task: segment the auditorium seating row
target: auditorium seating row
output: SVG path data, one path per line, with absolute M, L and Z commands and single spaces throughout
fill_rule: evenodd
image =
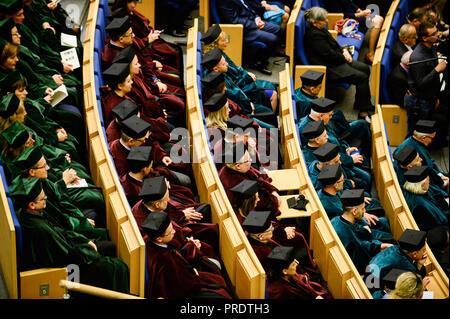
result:
M 393 167 L 391 154 L 389 148 L 389 143 L 386 129 L 384 125 L 383 113 L 383 108 L 392 106 L 378 105 L 377 111 L 371 118 L 372 144 L 372 162 L 376 187 L 379 199 L 385 211 L 387 217 L 389 221 L 392 233 L 395 239 L 398 239 L 405 229 L 419 229 L 409 209 L 404 197 L 395 172 Z M 426 290 L 434 292 L 434 299 L 444 299 L 449 297 L 449 279 L 442 269 L 428 245 L 426 247 L 428 259 L 425 265 L 426 269 L 431 281 Z
M 127 263 L 130 271 L 130 294 L 123 294 L 86 285 L 75 286 L 73 282 L 66 281 L 68 273 L 66 268 L 49 268 L 32 270 L 18 273 L 22 244 L 21 229 L 10 198 L 8 188 L 3 173 L 0 190 L 0 234 L 1 238 L 0 260 L 4 277 L 10 298 L 35 299 L 60 299 L 69 289 L 106 298 L 135 298 L 144 296 L 145 262 L 145 246 L 122 188 L 109 152 L 102 122 L 101 109 L 96 92 L 101 77 L 94 77 L 94 69 L 101 66 L 94 54 L 94 44 L 101 29 L 95 27 L 105 25 L 108 12 L 108 0 L 92 0 L 89 5 L 88 17 L 86 23 L 86 35 L 83 43 L 84 51 L 82 64 L 83 78 L 84 112 L 88 152 L 91 175 L 96 185 L 102 189 L 106 205 L 107 221 L 107 227 L 111 240 L 117 245 L 117 256 Z

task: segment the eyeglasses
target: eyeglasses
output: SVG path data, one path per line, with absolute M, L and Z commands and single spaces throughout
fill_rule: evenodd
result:
M 131 33 L 122 35 L 122 37 L 131 37 L 135 35 L 132 31 Z
M 423 137 L 428 138 L 431 140 L 435 139 L 434 138 L 433 136 L 426 135 Z
M 32 201 L 37 203 L 38 202 L 47 200 L 47 198 L 49 197 L 45 196 L 42 198 L 34 201 Z
M 44 165 L 32 168 L 33 169 L 37 170 L 40 169 L 49 167 L 47 163 L 45 164 Z

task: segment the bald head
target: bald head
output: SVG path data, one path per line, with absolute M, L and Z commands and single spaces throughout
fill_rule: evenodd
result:
M 399 36 L 399 40 L 410 47 L 413 47 L 416 43 L 417 37 L 417 33 L 416 28 L 414 25 L 410 24 L 404 24 L 400 29 L 398 34 Z

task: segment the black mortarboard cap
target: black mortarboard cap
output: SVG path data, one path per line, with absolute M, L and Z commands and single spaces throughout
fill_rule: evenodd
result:
M 335 158 L 338 154 L 339 153 L 339 149 L 337 145 L 329 142 L 328 142 L 316 149 L 313 153 L 313 154 L 321 163 L 330 161 Z
M 154 240 L 158 237 L 164 234 L 171 222 L 171 220 L 168 214 L 163 212 L 157 212 L 151 211 L 147 217 L 141 225 L 145 233 L 149 236 L 150 240 Z
M 399 236 L 398 243 L 400 247 L 400 248 L 405 250 L 409 252 L 412 252 L 420 250 L 425 244 L 426 238 L 426 234 L 428 234 L 424 231 L 417 230 L 411 229 L 406 229 L 400 237 Z
M 432 120 L 420 120 L 416 122 L 416 124 L 414 130 L 421 133 L 430 134 L 436 132 L 436 121 Z
M 364 203 L 364 190 L 362 189 L 354 189 L 352 190 L 344 190 L 341 195 L 340 198 L 341 202 L 344 207 L 351 207 L 358 206 Z
M 404 176 L 407 181 L 413 183 L 421 182 L 422 181 L 428 176 L 429 170 L 428 166 L 414 166 L 404 173 Z
M 127 119 L 122 122 L 122 132 L 128 136 L 134 139 L 138 139 L 144 137 L 151 128 L 151 124 L 140 118 L 135 115 L 133 115 Z
M 23 8 L 23 0 L 3 0 L 0 4 L 0 8 L 2 12 L 8 15 L 11 15 L 17 12 Z
M 318 121 L 312 121 L 307 124 L 301 133 L 306 139 L 310 140 L 320 136 L 324 131 L 325 127 L 323 123 L 323 119 Z
M 319 113 L 327 113 L 333 110 L 336 103 L 335 101 L 327 98 L 320 97 L 320 98 L 315 99 L 311 100 L 310 105 L 311 105 L 311 109 Z
M 323 82 L 322 81 L 324 76 L 324 73 L 322 72 L 312 70 L 308 70 L 300 76 L 301 82 L 302 80 L 302 85 L 315 86 L 316 86 Z
M 206 69 L 210 70 L 219 63 L 223 55 L 222 51 L 218 48 L 209 51 L 203 56 L 201 64 Z
M 205 76 L 201 79 L 202 87 L 202 89 L 207 88 L 216 88 L 219 84 L 224 82 L 225 81 L 225 77 L 224 73 L 220 72 L 212 71 Z
M 9 188 L 11 196 L 13 199 L 15 204 L 22 204 L 20 205 L 26 204 L 36 199 L 41 192 L 43 188 L 40 178 L 35 177 L 31 178 L 24 178 L 18 175 L 11 183 Z
M 234 115 L 234 116 L 230 118 L 227 122 L 227 128 L 233 129 L 238 128 L 240 128 L 244 130 L 248 128 L 252 127 L 253 121 L 252 119 L 246 118 L 243 117 L 238 115 Z
M 209 44 L 213 42 L 218 38 L 222 31 L 222 30 L 218 24 L 216 24 L 212 26 L 208 28 L 208 29 L 202 36 L 201 41 L 205 44 Z
M 119 83 L 123 83 L 127 77 L 130 73 L 130 68 L 129 63 L 113 63 L 108 69 L 103 72 L 103 77 L 104 81 L 108 84 L 111 89 L 115 89 L 115 88 Z
M 441 225 L 433 228 L 427 231 L 427 242 L 429 246 L 433 249 L 437 249 L 439 250 L 443 249 L 446 245 L 448 241 L 448 236 L 447 231 L 444 226 Z
M 15 94 L 11 93 L 12 94 L 5 95 L 1 98 L 0 103 L 0 116 L 6 119 L 13 115 L 17 110 L 20 104 L 20 101 Z
M 250 211 L 245 220 L 242 224 L 243 229 L 249 233 L 254 234 L 262 233 L 266 231 L 271 225 L 271 216 L 270 218 L 271 212 L 269 211 Z
M 111 112 L 114 114 L 117 119 L 117 120 L 121 122 L 130 117 L 133 115 L 137 115 L 139 111 L 139 109 L 137 105 L 131 101 L 127 99 L 125 99 L 114 107 Z
M 21 171 L 24 171 L 29 169 L 35 165 L 43 156 L 40 146 L 34 145 L 35 146 L 25 149 L 18 157 L 17 156 L 13 162 Z
M 127 16 L 128 16 L 128 10 L 124 8 L 119 8 L 115 10 L 108 14 L 107 18 L 110 22 L 111 21 L 116 18 L 121 18 Z
M 132 171 L 138 171 L 145 167 L 149 166 L 150 163 L 152 159 L 151 154 L 152 150 L 152 146 L 140 146 L 138 147 L 131 147 L 131 149 L 127 157 L 127 161 L 129 166 Z
M 288 246 L 277 246 L 272 249 L 271 253 L 267 257 L 273 270 L 278 270 L 287 269 L 292 262 L 295 258 L 295 251 L 294 247 Z
M 341 178 L 342 172 L 341 166 L 338 164 L 334 164 L 332 165 L 328 165 L 322 168 L 320 173 L 318 176 L 318 180 L 325 186 L 329 185 L 333 185 L 335 183 Z
M 417 151 L 413 148 L 407 145 L 406 145 L 398 152 L 393 156 L 395 160 L 397 160 L 402 166 L 406 166 L 412 162 L 416 157 L 417 155 Z
M 30 135 L 28 131 L 25 126 L 18 121 L 17 120 L 1 133 L 1 134 L 5 140 L 11 147 L 16 148 L 25 144 L 25 143 L 28 139 Z
M 219 93 L 215 93 L 205 102 L 203 103 L 203 107 L 207 109 L 210 112 L 215 112 L 221 109 L 226 104 L 228 100 L 226 94 Z
M 144 202 L 148 202 L 157 201 L 163 198 L 167 191 L 167 186 L 166 181 L 164 176 L 160 176 L 156 177 L 150 178 L 145 179 L 141 190 L 138 196 L 143 199 Z
M 110 37 L 117 37 L 121 36 L 126 33 L 126 32 L 131 26 L 130 20 L 128 16 L 123 16 L 125 17 L 114 18 L 111 22 L 105 29 L 106 32 L 109 33 Z
M 243 199 L 247 199 L 251 197 L 258 192 L 259 187 L 257 181 L 245 179 L 241 182 L 229 190 L 233 193 L 239 198 Z
M 11 18 L 7 18 L 0 21 L 0 37 L 2 37 L 9 42 L 11 42 L 11 30 L 15 25 L 14 20 Z
M 132 46 L 129 46 L 129 47 L 122 49 L 115 57 L 112 62 L 115 63 L 125 63 L 130 64 L 133 60 L 135 56 L 135 54 L 134 50 Z
M 393 268 L 382 278 L 382 282 L 383 286 L 384 287 L 390 290 L 396 289 L 395 288 L 395 287 L 398 277 L 402 274 L 406 272 L 407 272 L 407 270 L 395 268 Z

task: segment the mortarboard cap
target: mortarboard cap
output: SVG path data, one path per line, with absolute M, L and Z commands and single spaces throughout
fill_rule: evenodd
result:
M 313 153 L 314 156 L 322 163 L 331 161 L 332 160 L 338 155 L 339 151 L 338 145 L 328 142 L 316 149 Z
M 424 231 L 410 229 L 406 229 L 403 233 L 398 239 L 398 243 L 401 249 L 411 252 L 417 251 L 424 247 L 426 238 L 426 232 Z
M 171 222 L 171 220 L 168 214 L 163 212 L 155 212 L 151 211 L 147 217 L 141 225 L 145 233 L 149 236 L 150 240 L 154 240 L 158 237 L 164 234 Z
M 150 202 L 157 201 L 163 198 L 167 191 L 167 186 L 166 181 L 164 176 L 157 176 L 159 177 L 149 178 L 145 179 L 141 190 L 138 196 L 143 199 L 144 202 Z
M 394 290 L 395 288 L 396 283 L 399 276 L 404 273 L 408 271 L 406 270 L 396 268 L 392 268 L 382 279 L 382 281 L 383 287 L 384 287 L 390 290 Z
M 152 160 L 151 154 L 152 152 L 152 147 L 150 146 L 141 146 L 137 147 L 131 147 L 131 149 L 127 157 L 127 161 L 131 171 L 134 172 L 139 171 L 143 168 L 149 166 L 149 165 Z
M 111 89 L 115 89 L 115 88 L 118 84 L 123 83 L 130 73 L 130 68 L 129 63 L 113 63 L 108 69 L 103 72 L 103 76 L 104 80 L 109 86 Z
M 14 20 L 11 18 L 7 18 L 0 21 L 0 37 L 2 37 L 9 42 L 12 42 L 11 35 L 11 30 L 15 25 Z
M 22 79 L 26 80 L 26 79 L 22 77 L 21 73 L 16 69 L 12 70 L 9 70 L 6 75 L 1 79 L 0 84 L 1 90 L 1 94 L 5 94 L 9 92 L 13 92 L 16 90 L 13 86 L 15 83 Z
M 222 31 L 222 30 L 218 24 L 216 24 L 212 26 L 208 28 L 208 29 L 202 36 L 201 41 L 205 44 L 209 44 L 213 42 L 218 38 Z
M 426 133 L 424 134 L 431 133 L 429 134 L 436 132 L 436 121 L 430 120 L 420 120 L 416 122 L 416 124 L 414 130 L 421 133 Z
M 211 71 L 206 76 L 201 79 L 202 87 L 202 89 L 209 88 L 216 88 L 219 84 L 224 82 L 225 78 L 224 73 L 221 72 Z
M 234 116 L 230 118 L 227 122 L 227 128 L 233 129 L 236 128 L 240 128 L 244 130 L 248 128 L 252 127 L 253 121 L 252 119 L 242 117 L 238 115 L 234 115 Z
M 323 119 L 318 121 L 312 121 L 307 124 L 301 133 L 306 139 L 311 140 L 315 138 L 320 136 L 325 130 L 325 127 L 323 123 Z
M 322 72 L 312 70 L 308 70 L 300 76 L 301 82 L 302 80 L 302 86 L 305 85 L 312 86 L 316 86 L 322 83 L 323 77 L 324 77 L 324 73 Z
M 310 101 L 311 109 L 319 113 L 327 113 L 332 111 L 333 110 L 336 103 L 335 101 L 327 98 L 319 97 L 321 98 L 314 99 Z
M 247 199 L 251 197 L 258 192 L 259 187 L 257 181 L 245 179 L 241 182 L 229 190 L 233 193 L 238 197 L 242 199 Z
M 6 119 L 13 115 L 17 110 L 19 106 L 20 102 L 20 101 L 15 94 L 11 93 L 11 94 L 6 95 L 1 99 L 0 104 L 0 116 Z
M 203 56 L 201 64 L 204 68 L 210 70 L 217 65 L 220 61 L 223 55 L 222 51 L 218 48 L 209 51 Z
M 358 206 L 364 203 L 364 190 L 362 189 L 353 189 L 351 190 L 344 190 L 341 195 L 340 198 L 341 202 L 344 207 L 351 207 Z
M 35 145 L 35 146 L 26 149 L 15 159 L 13 163 L 22 171 L 25 171 L 33 167 L 43 156 L 43 154 L 39 146 Z
M 111 21 L 116 18 L 121 18 L 127 16 L 128 16 L 128 10 L 124 8 L 118 8 L 107 15 L 108 22 L 109 21 Z
M 19 11 L 23 8 L 23 0 L 3 0 L 0 4 L 0 9 L 4 14 L 11 15 Z
M 447 231 L 443 225 L 441 225 L 433 228 L 427 231 L 427 242 L 431 249 L 435 249 L 440 250 L 444 249 L 448 241 L 448 236 Z
M 30 135 L 25 126 L 18 121 L 16 119 L 16 121 L 1 133 L 1 134 L 6 141 L 11 147 L 16 148 L 25 144 L 25 143 L 28 139 Z
M 119 122 L 121 122 L 130 117 L 133 115 L 137 115 L 139 111 L 139 110 L 138 106 L 134 103 L 127 99 L 125 99 L 113 108 L 111 112 L 113 113 Z
M 322 168 L 320 173 L 318 176 L 318 180 L 325 186 L 329 185 L 333 185 L 335 183 L 341 178 L 342 174 L 342 170 L 340 165 L 338 164 L 334 164 L 332 165 L 328 165 Z
M 413 148 L 410 147 L 406 145 L 398 152 L 393 156 L 395 160 L 397 160 L 402 166 L 406 166 L 412 162 L 416 157 L 417 155 L 417 151 Z
M 128 47 L 123 49 L 117 54 L 113 60 L 113 63 L 125 63 L 130 64 L 133 60 L 135 56 L 134 48 L 131 46 Z
M 215 112 L 221 109 L 226 104 L 228 100 L 226 94 L 219 93 L 215 93 L 205 102 L 203 103 L 203 107 L 207 109 L 210 112 Z
M 271 212 L 269 211 L 250 211 L 245 220 L 242 224 L 243 229 L 249 233 L 253 234 L 257 234 L 265 232 L 271 225 L 271 216 L 270 218 Z
M 15 204 L 23 205 L 28 203 L 34 200 L 38 197 L 41 192 L 43 188 L 40 178 L 35 177 L 31 178 L 24 178 L 18 175 L 11 183 L 10 188 L 10 194 L 13 199 Z
M 270 263 L 272 270 L 277 270 L 281 271 L 283 269 L 287 269 L 292 262 L 295 258 L 295 251 L 294 247 L 288 246 L 277 246 L 272 249 L 271 253 L 267 257 Z
M 126 16 L 122 17 L 114 18 L 111 22 L 105 29 L 105 31 L 109 34 L 111 38 L 117 38 L 123 35 L 130 29 L 131 25 L 130 20 L 128 16 Z
M 145 137 L 147 133 L 152 127 L 150 123 L 140 118 L 135 115 L 132 115 L 132 116 L 123 121 L 122 122 L 122 132 L 128 136 L 134 139 L 137 139 Z
M 414 183 L 420 182 L 424 180 L 428 175 L 429 170 L 428 166 L 415 166 L 411 168 L 406 172 L 404 174 L 405 179 L 409 182 Z

